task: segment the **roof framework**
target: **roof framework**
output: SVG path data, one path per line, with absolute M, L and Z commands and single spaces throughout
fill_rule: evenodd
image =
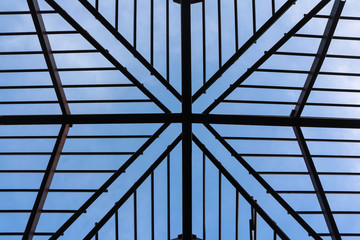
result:
M 184 0 L 179 2 L 150 0 L 146 2 L 116 0 L 112 1 L 101 0 L 87 1 L 25 0 L 20 4 L 0 4 L 0 17 L 13 24 L 1 26 L 1 86 L 0 147 L 2 207 L 0 211 L 0 237 L 23 239 L 174 239 L 194 239 L 194 233 L 201 239 L 342 239 L 360 236 L 359 213 L 355 199 L 360 193 L 357 189 L 359 149 L 358 72 L 352 70 L 360 57 L 356 28 L 360 18 L 351 12 L 360 4 L 353 0 L 321 0 L 308 2 L 303 0 L 196 1 Z

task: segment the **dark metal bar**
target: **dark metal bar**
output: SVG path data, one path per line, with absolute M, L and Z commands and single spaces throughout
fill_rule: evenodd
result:
M 202 204 L 203 210 L 202 208 L 203 222 L 202 228 L 203 234 L 203 240 L 206 240 L 206 157 L 204 153 L 203 154 L 203 170 L 202 187 L 203 188 L 202 195 Z
M 215 137 L 239 162 L 266 190 L 269 194 L 271 194 L 274 199 L 277 200 L 280 205 L 308 232 L 308 234 L 317 240 L 321 240 L 321 239 L 318 235 L 295 211 L 273 188 L 269 185 L 267 181 L 263 178 L 239 155 L 235 149 L 231 147 L 231 145 L 226 142 L 216 131 L 214 128 L 212 128 L 209 124 L 205 124 L 205 126 Z
M 95 240 L 99 240 L 98 232 L 96 232 L 95 236 Z M 99 223 L 95 223 L 95 227 L 97 224 Z
M 0 36 L 21 36 L 34 35 L 38 35 L 38 32 L 2 32 L 1 31 Z M 42 33 L 45 33 L 45 35 L 54 35 L 73 34 L 78 34 L 78 32 L 76 31 L 65 31 L 67 30 L 61 31 L 46 31 L 46 30 Z
M 316 53 L 309 53 L 291 52 L 287 52 L 279 51 L 273 54 L 275 55 L 279 55 L 296 56 L 314 57 L 316 57 Z M 329 54 L 326 54 L 326 58 L 336 58 L 353 59 L 360 59 L 360 56 L 348 55 Z
M 118 215 L 118 211 L 116 211 L 115 216 L 115 239 L 118 240 L 119 240 L 119 226 Z
M 113 71 L 118 70 L 117 68 L 113 67 L 93 67 L 89 68 L 57 68 L 57 71 L 60 72 L 66 72 L 83 71 Z M 2 69 L 1 71 L 0 69 L 0 73 L 20 73 L 37 72 L 47 72 L 50 70 L 46 69 Z
M 72 213 L 76 211 L 77 210 L 69 210 L 63 209 L 65 210 L 53 209 L 44 209 L 40 211 L 43 213 Z M 2 209 L 1 208 L 0 213 L 31 213 L 32 210 L 27 210 L 11 209 L 5 209 L 7 210 Z
M 221 102 L 226 103 L 233 103 L 252 104 L 262 104 L 281 105 L 296 105 L 297 103 L 298 102 L 279 101 L 268 101 L 248 100 L 236 100 L 230 99 L 228 100 L 224 100 Z M 351 108 L 357 107 L 355 108 L 360 107 L 360 104 L 352 104 L 332 103 L 326 103 L 312 102 L 303 103 L 305 107 L 305 105 L 312 106 L 318 106 L 337 107 L 353 107 Z M 0 104 L 3 104 L 3 102 L 0 102 Z M 72 103 L 70 100 L 69 103 Z
M 257 29 L 256 26 L 256 0 L 252 0 L 252 16 L 253 30 L 253 34 L 255 34 Z
M 70 109 L 67 103 L 66 96 L 64 90 L 62 86 L 61 80 L 52 50 L 51 46 L 46 30 L 41 13 L 40 12 L 40 8 L 37 0 L 27 0 L 28 5 L 31 13 L 32 18 L 41 47 L 50 76 L 53 84 L 56 95 L 60 105 L 61 110 L 63 114 L 70 114 Z
M 98 190 L 96 189 L 49 189 L 48 192 L 55 192 L 60 193 L 58 192 L 75 193 L 84 193 L 95 192 Z M 39 189 L 0 189 L 0 192 L 38 192 L 41 190 Z M 107 190 L 106 191 L 107 193 Z
M 18 116 L 16 115 L 0 116 L 0 125 L 27 125 L 42 124 L 46 125 L 51 124 L 94 124 L 115 123 L 119 124 L 132 123 L 181 123 L 184 117 L 180 114 L 85 114 L 77 115 L 73 114 L 71 115 L 28 115 Z M 198 123 L 242 125 L 278 126 L 293 126 L 310 127 L 333 128 L 360 128 L 360 123 L 358 119 L 350 118 L 330 118 L 308 117 L 294 118 L 286 116 L 269 116 L 237 115 L 207 114 L 209 115 L 195 114 L 191 114 L 191 123 Z
M 155 218 L 154 213 L 155 215 L 154 208 L 154 172 L 152 172 L 150 176 L 151 178 L 151 239 L 154 240 L 155 238 Z
M 326 27 L 324 31 L 322 40 L 321 41 L 315 58 L 310 69 L 310 73 L 307 77 L 306 81 L 305 81 L 303 89 L 298 99 L 295 109 L 291 112 L 291 116 L 296 117 L 300 116 L 304 108 L 310 94 L 312 88 L 317 78 L 326 56 L 340 16 L 344 6 L 345 2 L 344 0 L 336 0 L 332 8 L 331 12 L 331 16 L 328 21 Z
M 52 181 L 61 155 L 62 150 L 66 140 L 66 136 L 67 136 L 71 125 L 66 124 L 61 126 L 58 137 L 55 144 L 44 175 L 31 213 L 26 226 L 22 240 L 30 240 L 33 238 L 38 222 L 40 218 L 41 212 L 44 206 L 49 190 Z
M 192 124 L 191 120 L 192 108 L 191 71 L 191 5 L 190 0 L 182 0 L 181 3 L 181 68 L 182 90 L 182 113 L 183 117 L 182 128 L 182 228 L 183 240 L 192 240 Z
M 235 53 L 239 48 L 239 42 L 238 25 L 238 9 L 237 0 L 234 0 L 234 17 L 235 33 Z
M 203 78 L 203 86 L 206 82 L 206 16 L 205 5 L 205 1 L 202 1 L 202 52 L 202 56 Z
M 360 37 L 356 37 L 340 36 L 333 36 L 333 39 L 336 40 L 343 40 L 356 41 L 360 41 Z M 309 38 L 323 38 L 323 35 L 311 34 L 295 34 L 294 37 Z
M 84 240 L 90 240 L 104 225 L 112 216 L 127 200 L 134 192 L 160 164 L 166 157 L 176 146 L 180 141 L 182 137 L 179 135 L 168 147 L 158 158 L 145 172 L 134 184 L 121 198 L 108 212 L 99 222 L 84 238 Z
M 219 0 L 217 2 L 218 18 L 218 46 L 219 68 L 220 69 L 222 65 L 222 43 L 221 26 L 221 1 Z
M 79 0 L 89 12 L 93 14 L 103 25 L 119 42 L 123 44 L 123 46 L 139 60 L 147 70 L 159 80 L 180 102 L 181 100 L 181 96 L 177 90 L 155 69 L 133 46 L 127 41 L 125 37 L 118 32 L 106 19 L 93 8 L 91 4 L 89 4 L 87 0 Z
M 0 15 L 18 15 L 31 14 L 31 12 L 29 11 L 2 11 L 1 10 Z M 43 10 L 38 13 L 43 14 L 54 14 L 57 12 L 53 11 L 47 10 Z
M 153 67 L 154 65 L 154 0 L 150 0 L 150 63 Z
M 235 213 L 235 240 L 238 240 L 239 238 L 239 194 L 236 188 L 235 191 L 236 194 L 235 207 L 236 205 L 235 210 L 236 208 Z
M 293 172 L 275 171 L 258 171 L 258 174 L 267 175 L 307 175 L 310 173 L 306 172 Z M 360 173 L 358 172 L 318 172 L 318 175 L 322 175 L 337 176 L 360 176 Z
M 119 28 L 119 0 L 115 0 L 115 28 L 118 32 Z
M 214 165 L 224 176 L 238 191 L 244 198 L 259 214 L 268 225 L 284 240 L 288 240 L 290 239 L 277 225 L 267 214 L 252 198 L 246 191 L 237 181 L 222 165 L 210 151 L 201 142 L 194 134 L 193 136 L 193 140 L 196 145 L 202 150 L 211 161 Z
M 53 0 L 46 0 L 47 3 L 56 11 L 75 29 L 92 45 L 110 62 L 114 65 L 116 69 L 120 71 L 123 75 L 139 88 L 140 92 L 141 91 L 150 99 L 161 109 L 165 112 L 168 113 L 171 111 L 164 105 L 142 84 L 124 67 L 98 42 L 80 25 L 63 9 Z M 111 24 L 109 25 L 113 28 Z M 87 1 L 84 2 L 88 3 Z
M 272 6 L 272 14 L 275 14 L 276 10 L 275 4 L 275 0 L 271 0 Z M 276 237 L 276 234 L 275 235 Z
M 89 49 L 85 49 L 81 50 L 52 50 L 51 53 L 54 54 L 60 54 L 77 53 L 98 53 L 98 51 L 97 50 Z M 7 51 L 5 52 L 0 52 L 0 55 L 32 55 L 43 54 L 43 52 L 41 51 Z
M 356 21 L 360 20 L 360 17 L 348 16 L 340 16 L 340 19 L 343 20 L 354 20 Z M 320 14 L 313 17 L 318 18 L 330 18 L 330 16 L 328 15 L 322 15 Z
M 137 196 L 136 192 L 137 192 L 135 188 L 133 195 L 133 207 L 134 213 L 133 211 L 134 217 L 134 240 L 137 240 L 137 231 L 138 233 L 137 228 Z
M 348 215 L 346 214 L 356 215 L 360 214 L 360 211 L 332 211 L 332 215 L 333 214 Z M 321 211 L 297 211 L 298 214 L 315 215 L 322 214 L 324 213 Z
M 167 240 L 170 240 L 171 232 L 171 217 L 170 219 L 171 213 L 171 207 L 170 190 L 171 182 L 170 161 L 170 153 L 167 157 Z
M 170 27 L 169 20 L 169 1 L 171 0 L 166 0 L 166 79 L 169 83 L 170 81 L 170 43 L 169 34 L 170 36 L 169 29 L 169 25 Z
M 294 126 L 293 129 L 297 139 L 301 151 L 312 182 L 314 188 L 321 208 L 324 215 L 325 221 L 330 233 L 333 240 L 340 240 L 341 238 L 334 218 L 331 212 L 330 206 L 328 202 L 323 188 L 314 163 L 312 159 L 311 155 L 306 143 L 302 132 L 300 128 Z
M 77 213 L 73 214 L 54 234 L 50 239 L 56 239 L 60 237 L 66 230 L 70 225 L 74 223 L 87 208 L 96 201 L 96 200 L 104 191 L 106 189 L 129 167 L 137 158 L 139 156 L 152 144 L 155 139 L 159 137 L 162 132 L 170 125 L 168 124 L 164 124 L 155 132 L 153 136 L 146 141 L 120 168 L 100 187 L 98 191 L 93 194 L 78 210 Z
M 76 84 L 78 85 L 73 84 L 71 85 L 63 85 L 63 88 L 106 88 L 125 87 L 135 87 L 135 85 L 133 84 Z M 51 85 L 30 85 L 28 86 L 0 86 L 0 89 L 42 89 L 47 88 L 45 89 L 53 88 L 53 86 Z
M 271 57 L 274 52 L 275 52 L 284 44 L 298 31 L 308 22 L 310 21 L 312 17 L 316 14 L 326 5 L 327 5 L 330 0 L 325 0 L 320 2 L 302 19 L 286 34 L 267 52 L 250 68 L 232 85 L 217 99 L 203 112 L 205 113 L 209 113 L 221 102 L 231 93 L 243 82 L 257 69 L 267 60 Z M 277 16 L 276 13 L 273 17 Z
M 218 210 L 218 227 L 218 239 L 221 240 L 222 238 L 222 206 L 222 175 L 220 169 L 218 175 L 219 192 L 218 199 L 219 203 Z
M 99 0 L 95 0 L 95 8 L 98 12 L 99 10 Z
M 256 41 L 286 12 L 296 1 L 297 0 L 288 0 L 263 26 L 259 28 L 257 32 L 251 37 L 248 40 L 241 48 L 237 50 L 237 51 L 230 59 L 226 61 L 218 71 L 198 90 L 196 92 L 193 96 L 193 102 L 195 102 L 201 95 L 205 93 L 205 92 L 217 79 L 221 77 L 224 72 L 232 66 L 232 64 L 236 62 Z
M 245 85 L 240 85 L 237 87 L 242 88 L 248 88 L 261 89 L 265 89 L 284 90 L 303 90 L 303 88 L 301 87 L 280 86 L 268 86 L 262 85 L 264 86 L 258 85 L 247 85 L 243 84 Z M 360 93 L 360 89 L 346 89 L 328 88 L 312 88 L 312 91 L 316 91 L 335 92 L 347 92 L 356 93 Z
M 134 0 L 134 10 L 133 27 L 133 46 L 136 51 L 137 45 L 137 0 Z
M 281 190 L 279 191 L 278 189 L 277 193 L 282 194 L 316 194 L 316 191 L 300 190 Z M 360 191 L 324 191 L 325 194 L 357 194 L 355 195 L 360 194 Z

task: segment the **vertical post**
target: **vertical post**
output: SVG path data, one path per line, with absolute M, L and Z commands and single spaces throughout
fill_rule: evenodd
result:
M 182 144 L 182 218 L 183 240 L 192 240 L 192 126 L 191 121 L 192 103 L 191 80 L 191 19 L 190 0 L 181 0 L 181 39 L 182 85 L 182 113 L 183 117 L 182 128 L 182 137 L 183 135 Z

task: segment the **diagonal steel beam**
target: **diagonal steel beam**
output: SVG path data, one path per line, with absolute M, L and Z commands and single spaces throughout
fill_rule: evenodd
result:
M 172 112 L 158 99 L 141 83 L 137 79 L 119 62 L 98 42 L 94 38 L 74 19 L 62 8 L 53 0 L 44 0 L 61 16 L 76 30 L 94 47 L 118 70 L 138 88 L 142 92 L 161 109 L 166 113 Z
M 29 218 L 23 235 L 23 240 L 31 240 L 35 233 L 47 196 L 53 178 L 58 164 L 65 141 L 69 131 L 70 125 L 68 124 L 63 124 L 60 129 L 58 137 L 51 155 L 38 193 Z M 28 0 L 27 2 L 37 34 L 52 82 L 56 94 L 59 101 L 59 104 L 63 115 L 70 115 L 70 110 L 58 71 L 55 60 L 42 16 L 40 8 L 37 0 Z
M 267 183 L 267 181 L 248 164 L 246 160 L 241 157 L 234 148 L 232 148 L 230 144 L 223 138 L 221 136 L 215 129 L 208 124 L 205 124 L 205 126 L 215 137 L 229 152 L 232 156 L 236 158 L 241 165 L 262 185 L 271 196 L 276 200 L 308 233 L 312 237 L 317 240 L 321 240 L 322 239 L 305 221 L 279 194 Z
M 91 240 L 96 234 L 105 224 L 129 198 L 135 191 L 150 175 L 162 162 L 170 153 L 177 145 L 181 140 L 182 138 L 181 133 L 167 148 L 155 161 L 144 173 L 134 184 L 121 198 L 105 215 L 95 226 L 83 239 L 86 240 Z
M 293 130 L 295 134 L 301 151 L 308 171 L 319 202 L 322 211 L 328 228 L 331 236 L 332 240 L 342 240 L 340 235 L 328 202 L 323 188 L 319 177 L 314 163 L 300 127 L 294 125 Z
M 197 91 L 193 96 L 192 102 L 195 102 L 201 95 L 205 93 L 207 89 L 211 87 L 222 75 L 224 73 L 251 47 L 277 20 L 293 5 L 294 5 L 297 0 L 288 0 L 276 13 L 269 18 L 269 20 L 255 32 L 241 48 L 237 50 L 235 54 L 221 66 L 217 72 L 199 89 Z
M 154 68 L 123 36 L 120 32 L 115 29 L 95 8 L 86 0 L 79 0 L 80 3 L 105 27 L 108 31 L 112 33 L 115 38 L 131 53 L 132 53 L 134 57 L 138 59 L 150 72 L 152 74 L 180 101 L 181 101 L 181 96 L 177 90 Z
M 37 0 L 27 0 L 27 1 L 35 27 L 37 34 L 47 66 L 50 75 L 57 97 L 59 101 L 60 107 L 63 114 L 70 114 L 70 109 L 67 102 L 66 97 L 61 81 L 56 64 L 55 60 L 50 43 L 43 20 L 38 2 Z
M 127 168 L 146 150 L 160 135 L 170 124 L 164 124 L 136 151 L 111 177 L 84 203 L 59 229 L 48 239 L 58 239 L 81 215 L 81 214 L 85 212 L 90 205 L 94 203 L 119 176 L 126 171 Z
M 250 76 L 264 63 L 282 46 L 295 34 L 307 23 L 322 9 L 331 1 L 329 0 L 322 0 L 307 14 L 287 33 L 268 51 L 251 67 L 237 80 L 224 92 L 207 108 L 205 109 L 203 113 L 209 113 L 217 106 L 228 96 L 243 82 Z
M 219 170 L 236 189 L 244 198 L 256 211 L 263 219 L 276 233 L 281 239 L 286 240 L 290 240 L 290 239 L 271 218 L 256 202 L 238 182 L 226 169 L 206 147 L 194 134 L 193 136 L 193 140 L 196 145 L 202 150 L 209 159 Z
M 45 203 L 50 186 L 55 173 L 56 168 L 58 164 L 65 141 L 69 131 L 70 125 L 66 124 L 62 125 L 48 164 L 37 196 L 31 213 L 28 222 L 22 240 L 30 240 L 33 238 L 38 222 L 40 218 L 43 207 Z
M 299 117 L 303 110 L 312 88 L 319 74 L 321 68 L 325 59 L 327 53 L 332 39 L 338 22 L 346 0 L 336 0 L 333 6 L 325 29 L 323 35 L 323 37 L 320 43 L 316 56 L 310 69 L 310 73 L 308 75 L 294 110 L 291 112 L 291 116 L 295 117 Z

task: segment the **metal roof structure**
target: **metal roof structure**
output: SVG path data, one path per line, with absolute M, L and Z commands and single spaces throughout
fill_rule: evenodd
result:
M 185 239 L 249 239 L 253 240 L 278 239 L 358 239 L 360 235 L 359 181 L 360 173 L 360 114 L 358 61 L 360 57 L 359 15 L 360 3 L 355 0 L 218 0 L 189 1 L 134 0 L 19 0 L 0 3 L 0 228 L 0 239 Z

